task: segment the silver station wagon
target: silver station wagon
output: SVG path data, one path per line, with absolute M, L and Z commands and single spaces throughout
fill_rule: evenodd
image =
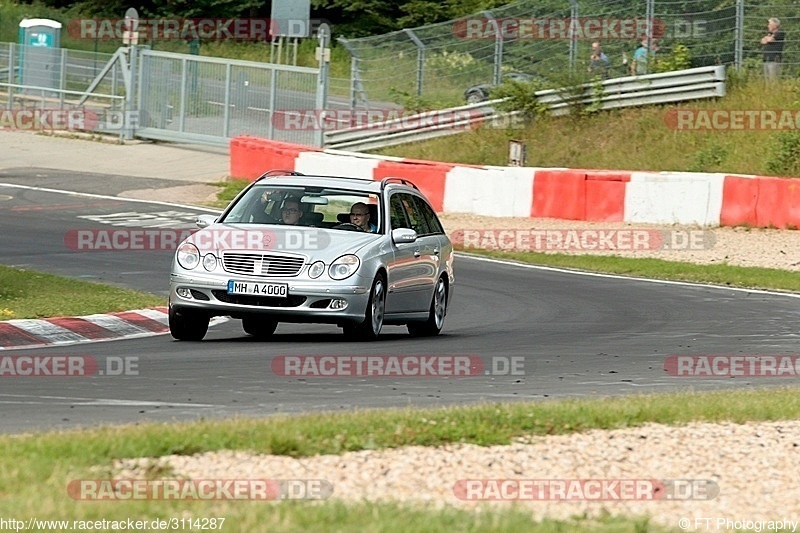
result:
M 219 217 L 200 215 L 197 220 L 198 230 L 179 245 L 174 258 L 170 280 L 169 329 L 175 340 L 200 341 L 206 334 L 211 316 L 228 316 L 241 320 L 245 333 L 262 338 L 272 336 L 279 322 L 336 324 L 355 339 L 376 340 L 384 324 L 405 325 L 412 336 L 434 336 L 442 330 L 454 284 L 453 247 L 431 205 L 413 183 L 397 177 L 377 181 L 345 177 L 309 176 L 287 171 L 269 171 L 242 191 Z

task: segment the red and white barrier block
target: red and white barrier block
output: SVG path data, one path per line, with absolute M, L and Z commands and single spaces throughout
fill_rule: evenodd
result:
M 334 150 L 322 150 L 250 137 L 238 137 L 231 141 L 231 176 L 253 180 L 267 170 L 279 168 L 309 174 L 353 176 L 377 180 L 387 177 L 400 177 L 412 180 L 430 200 L 437 211 L 503 217 L 541 217 L 574 220 L 712 226 L 750 225 L 756 227 L 800 228 L 800 182 L 786 178 L 710 173 L 650 172 L 553 168 L 475 166 L 394 158 Z

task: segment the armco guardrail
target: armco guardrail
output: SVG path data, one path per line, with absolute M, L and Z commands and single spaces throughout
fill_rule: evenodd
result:
M 382 122 L 350 128 L 325 132 L 325 148 L 357 150 L 367 150 L 465 132 L 488 120 L 499 117 L 492 107 L 502 100 L 492 100 L 484 102 L 436 111 L 431 111 Z
M 720 65 L 639 76 L 632 76 L 602 81 L 602 93 L 595 94 L 596 88 L 591 84 L 585 84 L 583 93 L 573 90 L 549 90 L 537 92 L 537 96 L 540 101 L 547 104 L 553 115 L 567 114 L 571 105 L 596 105 L 602 110 L 645 105 L 656 105 L 697 99 L 723 97 L 726 93 L 726 67 Z
M 594 106 L 602 110 L 645 105 L 654 105 L 726 96 L 726 72 L 724 66 L 711 66 L 656 74 L 618 78 L 603 81 L 599 84 L 587 84 L 576 88 L 544 90 L 536 93 L 539 100 L 546 104 L 552 115 L 564 115 L 577 106 Z M 399 119 L 341 130 L 325 132 L 325 147 L 352 150 L 369 150 L 437 137 L 461 133 L 483 122 L 502 120 L 516 113 L 506 114 L 497 112 L 494 107 L 503 100 L 498 99 L 480 103 L 410 116 Z

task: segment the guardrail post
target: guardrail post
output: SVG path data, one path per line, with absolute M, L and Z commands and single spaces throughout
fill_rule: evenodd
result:
M 425 46 L 419 38 L 409 29 L 403 29 L 403 30 L 417 47 L 417 73 L 416 84 L 417 96 L 422 96 L 424 75 Z
M 578 42 L 575 33 L 579 23 L 579 9 L 577 0 L 570 0 L 571 8 L 571 15 L 569 35 L 569 60 L 570 70 L 574 72 L 577 56 L 577 46 Z
M 503 45 L 504 39 L 499 25 L 492 12 L 488 10 L 484 10 L 482 13 L 486 16 L 486 18 L 491 20 L 494 26 L 495 34 L 495 44 L 493 62 L 493 83 L 498 86 L 502 81 L 502 71 Z
M 735 52 L 734 64 L 736 69 L 739 70 L 743 67 L 743 52 L 744 30 L 744 0 L 736 0 L 736 29 Z
M 116 60 L 112 68 L 111 74 L 112 76 L 112 83 L 111 88 L 112 86 L 111 93 L 112 95 L 116 96 L 118 88 L 117 77 L 117 63 Z M 116 100 L 112 100 L 112 110 L 116 111 Z
M 62 91 L 66 90 L 66 78 L 67 56 L 67 48 L 61 48 L 60 74 L 59 85 L 59 89 Z M 59 104 L 61 109 L 64 109 L 65 102 L 64 101 L 64 92 L 60 92 L 60 100 Z
M 350 95 L 351 99 L 350 104 L 350 112 L 355 112 L 359 99 L 364 103 L 365 107 L 369 107 L 361 76 L 359 63 L 360 59 L 357 49 L 351 45 L 347 39 L 340 37 L 337 40 L 346 48 L 351 55 L 351 66 Z
M 132 43 L 129 47 L 129 66 L 130 90 L 127 92 L 125 106 L 126 110 L 125 119 L 125 139 L 129 140 L 133 139 L 135 132 L 135 124 L 130 123 L 132 122 L 127 119 L 136 113 L 133 112 L 137 111 L 136 101 L 136 97 L 138 86 L 137 82 L 138 72 L 138 46 Z
M 654 48 L 652 47 L 653 33 L 653 21 L 655 8 L 654 7 L 654 0 L 646 0 L 646 31 L 647 49 L 645 57 L 646 57 L 646 73 L 649 74 L 653 72 L 654 58 L 655 53 L 650 51 Z
M 231 63 L 226 64 L 225 85 L 224 99 L 223 122 L 223 137 L 228 137 L 230 122 L 231 91 L 232 75 L 232 67 Z
M 350 81 L 350 109 L 351 113 L 355 111 L 357 104 L 357 88 L 358 66 L 358 58 L 355 56 L 351 56 Z
M 318 31 L 319 61 L 320 59 L 317 88 L 316 101 L 316 107 L 320 112 L 320 126 L 317 131 L 317 137 L 315 140 L 319 148 L 324 147 L 325 131 L 325 112 L 327 108 L 328 58 L 326 52 L 330 45 L 331 30 L 327 24 L 322 24 Z
M 188 71 L 187 73 L 187 61 L 184 57 L 181 61 L 181 79 L 179 107 L 179 123 L 178 132 L 185 132 L 186 100 L 186 88 Z
M 15 54 L 15 44 L 10 42 L 9 51 L 9 65 L 8 84 L 16 84 L 17 79 L 16 75 Z M 10 85 L 8 88 L 8 96 L 7 105 L 8 109 L 12 109 L 13 88 Z

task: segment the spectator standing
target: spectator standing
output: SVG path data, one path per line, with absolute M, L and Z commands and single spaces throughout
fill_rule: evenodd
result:
M 769 81 L 778 79 L 780 75 L 780 68 L 785 38 L 785 34 L 780 25 L 780 20 L 776 18 L 770 18 L 768 21 L 768 34 L 761 39 L 761 43 L 763 46 L 763 67 L 765 79 Z
M 633 58 L 631 64 L 631 75 L 642 75 L 652 71 L 652 65 L 650 64 L 659 48 L 655 39 L 650 39 L 650 44 L 648 47 L 648 39 L 644 38 L 641 42 L 641 46 L 634 52 Z
M 592 43 L 592 52 L 588 69 L 588 72 L 592 74 L 599 75 L 604 79 L 608 77 L 610 62 L 607 56 L 603 53 L 601 45 L 598 41 L 597 42 Z

